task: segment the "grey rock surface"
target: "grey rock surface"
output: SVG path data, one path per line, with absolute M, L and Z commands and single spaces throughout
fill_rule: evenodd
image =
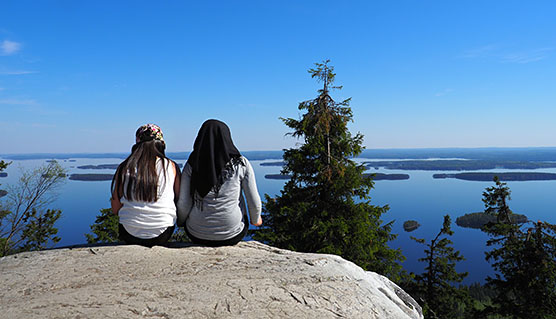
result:
M 372 272 L 367 272 L 354 264 L 334 255 L 298 253 L 275 248 L 253 241 L 229 247 L 210 248 L 191 245 L 177 248 L 126 246 L 104 246 L 60 249 L 11 255 L 0 259 L 0 281 L 4 284 L 0 294 L 0 317 L 5 318 L 422 318 L 421 308 L 409 295 L 385 277 Z

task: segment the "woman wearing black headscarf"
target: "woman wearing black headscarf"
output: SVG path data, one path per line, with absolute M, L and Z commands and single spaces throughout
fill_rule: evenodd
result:
M 210 246 L 234 245 L 246 235 L 248 228 L 247 212 L 245 208 L 244 195 L 247 202 L 248 214 L 253 225 L 258 226 L 262 225 L 261 212 L 261 201 L 257 190 L 254 172 L 248 160 L 242 156 L 233 143 L 228 125 L 218 120 L 206 120 L 200 129 L 194 144 L 194 148 L 183 170 L 178 205 L 178 226 L 183 226 L 190 239 L 195 243 Z

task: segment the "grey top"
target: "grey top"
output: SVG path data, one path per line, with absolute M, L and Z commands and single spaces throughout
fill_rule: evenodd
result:
M 178 212 L 177 221 L 177 226 L 186 226 L 188 231 L 197 238 L 208 240 L 224 240 L 232 238 L 240 233 L 244 228 L 243 217 L 246 213 L 242 192 L 244 193 L 251 221 L 257 221 L 261 215 L 262 203 L 257 189 L 254 171 L 248 160 L 242 156 L 242 160 L 245 165 L 239 165 L 234 168 L 233 175 L 223 183 L 217 196 L 212 190 L 201 200 L 200 205 L 196 204 L 190 193 L 190 188 L 192 168 L 189 164 L 184 167 L 182 174 L 179 198 L 177 205 Z

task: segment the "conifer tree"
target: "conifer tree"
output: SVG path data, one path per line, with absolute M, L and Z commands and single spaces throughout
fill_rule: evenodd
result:
M 488 187 L 483 193 L 483 198 L 482 200 L 485 205 L 485 213 L 493 215 L 497 217 L 497 221 L 502 224 L 508 224 L 512 223 L 511 216 L 512 212 L 509 207 L 507 202 L 511 199 L 511 193 L 510 189 L 506 185 L 506 183 L 502 183 L 499 179 L 498 176 L 494 176 L 495 186 Z
M 279 247 L 305 252 L 313 252 L 337 254 L 367 269 L 387 275 L 392 279 L 398 279 L 402 267 L 396 262 L 403 258 L 400 251 L 390 249 L 386 243 L 396 237 L 391 232 L 392 223 L 382 225 L 381 216 L 389 210 L 388 206 L 379 207 L 371 205 L 369 193 L 373 186 L 373 180 L 362 175 L 366 167 L 357 164 L 350 159 L 362 151 L 363 137 L 359 132 L 353 137 L 347 126 L 352 119 L 352 111 L 349 105 L 350 99 L 339 102 L 334 101 L 330 95 L 330 90 L 342 88 L 333 85 L 335 77 L 334 68 L 328 65 L 329 61 L 324 61 L 308 71 L 323 86 L 316 98 L 299 103 L 298 110 L 305 112 L 300 119 L 280 118 L 292 130 L 291 135 L 303 141 L 300 147 L 285 150 L 282 174 L 290 175 L 291 179 L 286 183 L 280 195 L 273 198 L 265 194 L 265 227 L 254 234 L 254 238 Z
M 94 224 L 90 225 L 91 230 L 93 234 L 85 234 L 88 244 L 101 243 L 110 243 L 119 241 L 118 237 L 119 233 L 118 226 L 119 228 L 119 219 L 118 215 L 113 214 L 111 208 L 100 209 L 100 215 L 97 215 Z
M 496 186 L 487 188 L 483 195 L 483 200 L 485 204 L 485 212 L 496 214 L 498 222 L 487 224 L 483 229 L 490 237 L 486 245 L 494 248 L 486 253 L 486 259 L 491 262 L 496 272 L 494 277 L 487 277 L 487 285 L 495 290 L 496 294 L 492 299 L 493 305 L 486 308 L 483 315 L 497 314 L 507 318 L 556 318 L 556 226 L 548 223 L 539 221 L 528 228 L 513 222 L 511 211 L 507 204 L 510 193 L 508 186 L 495 178 Z
M 422 262 L 426 262 L 425 272 L 414 277 L 414 282 L 408 284 L 408 292 L 413 296 L 421 300 L 424 314 L 426 318 L 466 318 L 471 311 L 471 300 L 467 291 L 463 289 L 455 287 L 454 284 L 461 283 L 468 274 L 467 272 L 459 273 L 456 270 L 456 263 L 465 259 L 461 254 L 452 247 L 453 242 L 446 237 L 454 234 L 451 228 L 451 220 L 449 215 L 445 215 L 444 218 L 443 226 L 435 238 L 428 243 L 423 239 L 412 237 L 411 238 L 419 243 L 426 245 L 425 253 L 425 257 L 418 259 Z
M 32 209 L 30 213 L 26 214 L 23 219 L 24 227 L 21 234 L 23 244 L 20 249 L 22 251 L 29 251 L 42 250 L 48 248 L 49 243 L 55 244 L 59 242 L 61 238 L 57 236 L 58 230 L 54 225 L 57 220 L 61 217 L 61 210 L 55 210 L 47 209 L 47 211 L 42 213 L 36 209 Z

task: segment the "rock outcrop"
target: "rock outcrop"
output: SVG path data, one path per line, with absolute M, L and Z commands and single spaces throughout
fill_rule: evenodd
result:
M 421 308 L 409 295 L 385 277 L 362 269 L 354 264 L 334 255 L 298 253 L 275 248 L 253 241 L 230 247 L 211 248 L 189 245 L 174 248 L 129 246 L 103 246 L 59 249 L 6 256 L 0 259 L 0 281 L 4 284 L 0 294 L 0 317 L 9 318 L 313 318 L 422 318 Z

